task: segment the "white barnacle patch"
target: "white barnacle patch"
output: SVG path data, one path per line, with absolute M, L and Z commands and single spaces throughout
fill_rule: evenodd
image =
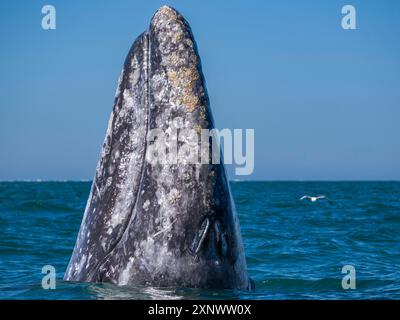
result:
M 119 121 L 122 121 L 119 119 L 125 119 L 126 115 L 126 110 L 125 108 L 121 108 L 121 109 L 118 114 Z
M 175 220 L 173 221 L 169 224 L 164 223 L 163 226 L 164 226 L 163 229 L 157 232 L 150 237 L 153 239 L 159 235 L 160 234 L 164 233 L 170 229 L 171 229 L 172 225 L 177 221 Z M 168 241 L 169 240 L 170 240 L 172 236 L 170 235 L 172 234 L 167 234 Z
M 106 251 L 107 247 L 106 249 L 106 241 L 101 241 L 101 245 L 103 249 L 103 251 Z
M 130 80 L 132 84 L 132 85 L 136 85 L 139 79 L 140 75 L 140 69 L 135 69 L 135 71 L 130 76 Z
M 106 185 L 107 187 L 111 186 L 112 182 L 112 177 L 110 177 L 112 176 L 108 177 L 106 181 Z
M 157 191 L 156 189 L 156 193 L 157 201 L 158 205 L 162 208 L 164 206 L 167 201 L 166 195 L 165 194 L 163 190 L 162 189 L 158 189 Z
M 167 88 L 164 86 L 158 90 L 153 94 L 156 102 L 162 102 L 168 98 L 167 92 Z
M 131 62 L 131 66 L 133 70 L 133 71 L 129 76 L 130 83 L 133 85 L 136 85 L 138 81 L 140 76 L 141 70 L 138 63 L 137 58 L 135 55 Z
M 124 216 L 118 212 L 114 212 L 114 213 L 111 218 L 109 222 L 109 226 L 113 228 L 117 227 L 119 225 L 123 222 L 124 218 Z
M 118 283 L 121 285 L 127 285 L 129 282 L 129 275 L 130 277 L 132 266 L 133 268 L 134 258 L 132 257 L 130 257 L 125 269 L 120 273 Z
M 132 95 L 128 89 L 124 89 L 123 94 L 123 100 L 124 98 L 123 105 L 123 109 L 126 108 L 133 107 L 134 105 L 134 100 L 132 96 Z M 121 114 L 120 112 L 119 116 L 121 117 L 125 114 Z
M 115 169 L 115 167 L 111 162 L 110 165 L 108 167 L 108 172 L 111 176 L 112 175 Z
M 106 136 L 105 138 L 101 152 L 101 159 L 105 158 L 105 156 L 109 153 L 110 149 L 109 141 L 111 140 L 112 136 L 112 126 L 114 119 L 114 112 L 112 112 L 108 123 Z M 102 171 L 102 161 L 99 161 L 96 171 L 97 173 Z
M 163 72 L 159 72 L 152 75 L 152 80 L 156 83 L 164 83 L 165 81 L 165 73 Z
M 181 102 L 178 100 L 173 100 L 169 101 L 169 108 L 172 110 L 178 110 L 182 108 Z
M 167 79 L 166 75 L 164 71 L 162 71 L 152 75 L 151 82 L 152 91 L 156 102 L 163 102 L 165 99 L 165 102 L 169 100 L 169 89 L 167 85 Z
M 90 261 L 93 255 L 91 254 L 88 255 L 87 263 L 85 269 L 88 269 L 90 265 Z
M 169 194 L 168 193 L 169 203 L 174 204 L 180 200 L 181 196 L 181 193 L 177 190 L 178 189 L 172 188 Z
M 175 118 L 174 118 L 171 124 L 172 127 L 176 129 L 178 129 L 186 127 L 188 125 L 184 122 L 186 121 L 181 117 L 177 117 Z
M 114 159 L 118 159 L 120 156 L 120 151 L 118 150 L 117 149 L 114 153 Z
M 143 209 L 146 211 L 147 211 L 150 205 L 150 201 L 148 200 L 146 200 L 143 205 Z
M 120 94 L 120 89 L 122 88 L 120 88 L 122 80 L 124 74 L 124 70 L 122 70 L 118 79 L 117 87 L 115 95 L 115 97 L 118 97 Z
M 82 270 L 84 265 L 85 265 L 87 257 L 84 253 L 79 261 L 80 262 L 76 262 L 74 266 L 76 271 Z
M 179 46 L 179 50 L 183 51 L 184 49 L 185 51 L 185 47 L 183 43 L 180 43 Z

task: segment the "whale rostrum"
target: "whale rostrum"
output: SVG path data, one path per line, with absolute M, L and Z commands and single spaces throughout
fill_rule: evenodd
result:
M 148 135 L 154 129 L 162 130 L 167 136 L 179 131 L 181 140 L 185 140 L 185 129 L 214 129 L 213 122 L 199 56 L 191 30 L 186 20 L 174 9 L 164 5 L 153 16 L 149 29 L 136 39 L 126 59 L 119 80 L 114 106 L 74 250 L 64 277 L 66 281 L 109 282 L 121 285 L 139 285 L 159 287 L 224 288 L 248 289 L 250 285 L 239 225 L 223 163 L 193 164 L 187 161 L 185 152 L 179 153 L 179 162 L 170 164 L 150 163 L 145 154 L 154 142 Z M 191 141 L 196 146 L 201 142 Z M 173 148 L 167 143 L 166 148 Z

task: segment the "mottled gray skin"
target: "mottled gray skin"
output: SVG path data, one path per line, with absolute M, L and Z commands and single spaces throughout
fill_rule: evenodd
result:
M 180 154 L 177 164 L 150 164 L 145 157 L 147 145 L 151 143 L 147 136 L 148 131 L 157 127 L 167 133 L 172 129 L 210 129 L 214 127 L 197 49 L 189 26 L 182 16 L 172 8 L 164 6 L 158 10 L 153 18 L 149 29 L 136 40 L 126 60 L 117 91 L 116 98 L 101 156 L 75 248 L 64 278 L 71 281 L 110 282 L 123 285 L 145 285 L 159 287 L 228 288 L 246 289 L 250 287 L 240 230 L 223 164 L 189 164 L 185 154 Z

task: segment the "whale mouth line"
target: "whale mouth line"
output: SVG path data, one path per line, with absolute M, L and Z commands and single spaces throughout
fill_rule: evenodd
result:
M 136 210 L 140 196 L 140 192 L 142 189 L 142 185 L 144 177 L 147 147 L 147 138 L 149 130 L 150 122 L 151 99 L 150 84 L 150 74 L 151 54 L 150 50 L 151 46 L 150 33 L 147 29 L 142 35 L 143 39 L 146 39 L 144 49 L 144 56 L 145 74 L 146 80 L 144 86 L 145 95 L 147 98 L 145 101 L 144 107 L 147 113 L 146 126 L 145 125 L 146 130 L 143 138 L 144 140 L 144 150 L 143 150 L 140 173 L 140 179 L 138 183 L 138 186 L 133 204 L 122 229 L 121 235 L 115 239 L 114 243 L 107 251 L 102 259 L 95 265 L 89 270 L 90 278 L 93 278 L 98 269 L 101 269 L 102 266 L 107 260 L 114 250 L 121 242 L 128 231 L 129 227 L 133 222 L 136 217 Z M 136 181 L 131 182 L 135 183 Z M 101 282 L 101 275 L 100 280 Z

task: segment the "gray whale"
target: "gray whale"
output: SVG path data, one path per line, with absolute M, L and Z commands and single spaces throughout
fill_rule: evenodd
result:
M 209 102 L 196 45 L 189 24 L 177 11 L 165 5 L 157 11 L 151 21 L 150 28 L 136 39 L 126 59 L 119 81 L 113 110 L 109 121 L 108 128 L 75 247 L 64 277 L 65 281 L 109 282 L 121 285 L 139 285 L 159 287 L 224 288 L 249 289 L 252 285 L 248 275 L 239 224 L 223 164 L 187 164 L 155 165 L 148 162 L 145 155 L 149 142 L 148 131 L 157 127 L 167 132 L 172 128 L 214 128 Z

